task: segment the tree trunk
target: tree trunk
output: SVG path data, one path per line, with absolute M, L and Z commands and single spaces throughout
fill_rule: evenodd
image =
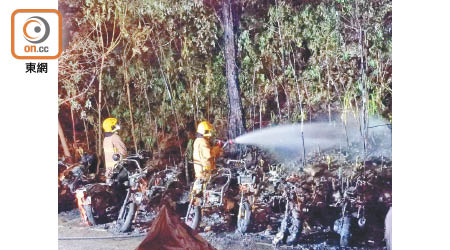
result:
M 90 144 L 89 139 L 88 130 L 86 122 L 87 121 L 83 119 L 83 123 L 85 131 L 86 142 L 87 146 L 87 150 L 89 153 L 90 148 Z
M 131 132 L 133 140 L 135 150 L 136 154 L 138 151 L 137 142 L 135 136 L 135 127 L 134 123 L 132 107 L 131 100 L 130 90 L 129 86 L 130 82 L 128 78 L 128 74 L 126 69 L 125 71 L 125 82 L 126 86 L 128 103 L 129 109 L 130 118 L 131 126 Z
M 364 166 L 365 168 L 365 163 L 367 159 L 367 154 L 368 122 L 368 112 L 367 105 L 368 99 L 367 86 L 367 82 L 365 78 L 365 67 L 364 49 L 365 51 L 364 45 L 365 35 L 364 31 L 360 27 L 359 36 L 359 43 L 361 52 L 360 57 L 360 86 L 362 98 L 361 119 L 361 133 L 363 142 L 364 162 Z
M 229 101 L 228 135 L 230 139 L 235 138 L 241 134 L 245 133 L 245 129 L 242 105 L 241 103 L 238 79 L 238 69 L 236 63 L 236 54 L 235 37 L 233 19 L 233 14 L 232 8 L 234 0 L 224 0 L 222 8 L 222 24 L 224 31 L 224 38 L 225 48 L 224 52 L 225 56 L 226 76 Z M 238 151 L 237 147 L 230 147 L 231 153 L 235 153 Z
M 102 121 L 101 117 L 102 101 L 101 103 L 102 97 L 102 72 L 104 64 L 104 60 L 105 56 L 103 54 L 101 61 L 100 71 L 99 76 L 99 89 L 98 108 L 98 136 L 96 146 L 97 144 L 97 156 L 98 158 L 96 170 L 96 175 L 98 175 L 100 171 L 100 166 L 102 155 L 102 145 L 101 141 L 102 137 Z
M 70 151 L 65 137 L 64 132 L 60 123 L 59 118 L 58 121 L 58 133 L 59 137 L 64 153 L 64 155 L 65 157 L 70 159 L 71 157 Z
M 77 150 L 78 148 L 77 143 L 77 139 L 75 126 L 74 115 L 74 111 L 71 104 L 70 108 L 71 112 L 72 127 L 73 137 L 73 144 L 74 156 L 74 160 L 76 160 L 77 156 Z
M 289 62 L 291 65 L 292 70 L 293 68 L 293 73 L 295 81 L 298 99 L 298 105 L 300 110 L 301 124 L 301 133 L 303 152 L 302 162 L 303 168 L 306 164 L 306 153 L 304 137 L 304 121 L 305 117 L 302 104 L 303 100 L 302 94 L 301 93 L 295 68 L 295 56 L 293 56 L 293 63 L 290 59 Z

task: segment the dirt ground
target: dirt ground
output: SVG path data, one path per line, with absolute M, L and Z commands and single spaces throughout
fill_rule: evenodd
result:
M 65 250 L 83 250 L 87 249 L 92 250 L 112 250 L 135 249 L 145 237 L 145 235 L 139 237 L 112 239 L 96 239 L 74 240 L 63 240 L 66 238 L 91 237 L 101 237 L 124 236 L 124 234 L 116 235 L 109 231 L 108 230 L 108 224 L 91 227 L 88 226 L 82 222 L 80 215 L 77 209 L 65 212 L 58 213 L 58 249 Z
M 90 227 L 82 223 L 78 210 L 75 209 L 67 212 L 62 212 L 58 214 L 58 245 L 60 250 L 118 250 L 135 249 L 142 242 L 145 237 L 145 233 L 133 232 L 126 234 L 115 233 L 110 229 L 115 225 L 112 223 Z M 282 246 L 278 248 L 274 248 L 271 243 L 273 236 L 264 234 L 264 232 L 258 233 L 251 233 L 243 235 L 231 232 L 214 233 L 214 232 L 199 233 L 205 239 L 218 250 L 235 249 L 252 249 L 256 250 L 283 249 L 333 249 L 337 250 L 343 248 L 337 247 L 338 240 L 323 234 L 323 240 L 319 240 L 313 244 L 301 244 L 294 247 Z M 367 249 L 386 249 L 384 248 L 345 248 L 348 249 L 356 249 L 360 250 Z M 104 239 L 91 239 L 100 237 Z M 92 238 L 90 239 L 77 239 L 79 238 Z M 113 237 L 123 237 L 121 238 L 111 238 Z M 129 238 L 123 238 L 130 236 Z

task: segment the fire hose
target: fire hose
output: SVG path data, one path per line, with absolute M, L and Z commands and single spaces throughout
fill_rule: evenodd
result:
M 222 148 L 223 149 L 229 145 L 234 144 L 235 144 L 235 141 L 232 139 L 223 140 L 219 139 L 215 139 L 215 142 L 218 143 L 220 143 L 218 144 L 223 146 L 221 146 Z
M 130 238 L 142 237 L 147 235 L 147 233 L 140 233 L 142 234 L 128 235 L 120 235 L 110 236 L 92 237 L 61 237 L 57 239 L 59 240 L 94 240 L 111 239 Z

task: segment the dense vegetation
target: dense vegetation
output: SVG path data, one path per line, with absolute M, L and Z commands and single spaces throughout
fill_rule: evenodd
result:
M 121 135 L 130 149 L 143 148 L 157 152 L 170 152 L 179 156 L 183 155 L 189 138 L 193 135 L 196 123 L 203 119 L 213 122 L 222 138 L 227 136 L 229 110 L 225 69 L 223 32 L 219 15 L 220 1 L 206 0 L 113 0 L 59 0 L 59 8 L 63 14 L 68 40 L 59 63 L 59 119 L 68 140 L 93 151 L 101 145 L 100 121 L 109 116 L 117 117 L 122 125 Z M 251 130 L 272 124 L 314 119 L 320 116 L 328 117 L 335 113 L 358 112 L 380 115 L 391 121 L 392 55 L 391 0 L 307 0 L 303 1 L 285 0 L 236 0 L 235 12 L 238 77 L 246 129 Z

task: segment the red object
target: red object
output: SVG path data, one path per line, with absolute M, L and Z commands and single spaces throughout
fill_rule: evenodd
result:
M 203 249 L 210 250 L 215 249 L 195 231 L 188 226 L 171 210 L 164 205 L 161 209 L 157 217 L 153 222 L 146 237 L 135 250 L 165 249 Z

